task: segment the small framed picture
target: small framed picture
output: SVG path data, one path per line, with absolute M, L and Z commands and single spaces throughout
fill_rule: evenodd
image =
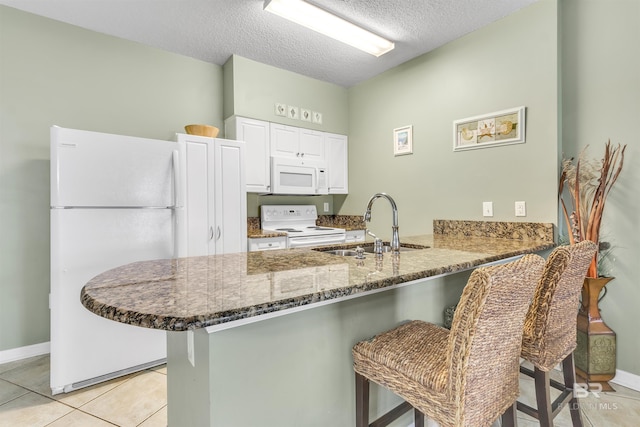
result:
M 412 154 L 413 150 L 412 135 L 412 125 L 408 125 L 410 126 L 406 126 L 394 129 L 393 134 L 394 151 L 394 155 L 397 156 L 409 154 Z
M 459 151 L 504 145 L 516 144 L 525 142 L 525 107 L 523 106 L 509 109 L 453 121 L 453 151 Z
M 286 104 L 280 103 L 276 103 L 275 106 L 275 113 L 277 116 L 281 116 L 286 117 L 287 115 L 287 109 Z
M 298 120 L 299 118 L 299 111 L 298 107 L 289 105 L 287 108 L 287 116 L 289 119 L 293 119 Z
M 309 109 L 301 108 L 300 111 L 300 117 L 302 121 L 312 122 L 312 117 L 311 112 Z
M 323 120 L 322 113 L 314 111 L 312 113 L 312 122 L 318 124 L 322 124 Z

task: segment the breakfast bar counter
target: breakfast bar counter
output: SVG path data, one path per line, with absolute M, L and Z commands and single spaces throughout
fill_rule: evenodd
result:
M 168 346 L 168 418 L 170 426 L 249 426 L 256 425 L 301 426 L 352 425 L 354 418 L 353 378 L 350 349 L 356 342 L 388 329 L 407 319 L 419 319 L 441 323 L 443 309 L 457 300 L 469 274 L 457 274 L 483 265 L 554 247 L 552 224 L 522 223 L 490 223 L 463 221 L 434 221 L 434 235 L 401 237 L 402 244 L 411 248 L 398 254 L 385 253 L 381 257 L 365 252 L 365 259 L 339 256 L 315 249 L 294 249 L 136 262 L 108 271 L 93 278 L 82 290 L 81 299 L 86 308 L 99 316 L 134 326 L 166 330 Z M 396 398 L 380 390 L 372 403 L 372 411 L 382 412 L 397 402 Z

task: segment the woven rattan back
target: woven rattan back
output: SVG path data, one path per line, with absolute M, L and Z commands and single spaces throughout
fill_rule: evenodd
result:
M 451 397 L 456 403 L 455 425 L 489 425 L 506 409 L 504 402 L 514 402 L 518 395 L 518 369 L 524 320 L 536 286 L 544 267 L 544 259 L 537 255 L 527 255 L 518 260 L 507 264 L 476 269 L 472 274 L 464 290 L 454 316 L 448 346 L 450 361 L 449 382 Z
M 584 241 L 574 245 L 557 247 L 548 257 L 543 274 L 537 286 L 533 301 L 525 321 L 525 330 L 523 340 L 523 357 L 532 362 L 535 366 L 544 371 L 549 371 L 575 349 L 576 343 L 576 316 L 579 305 L 579 296 L 588 267 L 596 252 L 596 244 L 590 241 Z

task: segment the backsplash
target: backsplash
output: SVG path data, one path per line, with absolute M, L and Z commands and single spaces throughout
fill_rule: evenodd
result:
M 434 235 L 445 235 L 449 237 L 483 237 L 502 238 L 518 240 L 538 241 L 545 243 L 554 243 L 554 227 L 552 223 L 510 222 L 469 221 L 457 220 L 433 220 L 433 231 Z
M 317 222 L 317 225 L 322 226 L 327 226 L 339 228 L 352 229 L 364 229 L 366 228 L 364 220 L 362 215 L 319 215 Z

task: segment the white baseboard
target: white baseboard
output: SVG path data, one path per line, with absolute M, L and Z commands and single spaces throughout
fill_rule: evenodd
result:
M 634 390 L 640 392 L 640 375 L 636 375 L 625 371 L 620 370 L 616 370 L 616 376 L 610 381 L 612 382 Z
M 2 364 L 31 357 L 32 357 L 50 353 L 50 342 L 41 343 L 7 350 L 0 351 L 0 364 Z

